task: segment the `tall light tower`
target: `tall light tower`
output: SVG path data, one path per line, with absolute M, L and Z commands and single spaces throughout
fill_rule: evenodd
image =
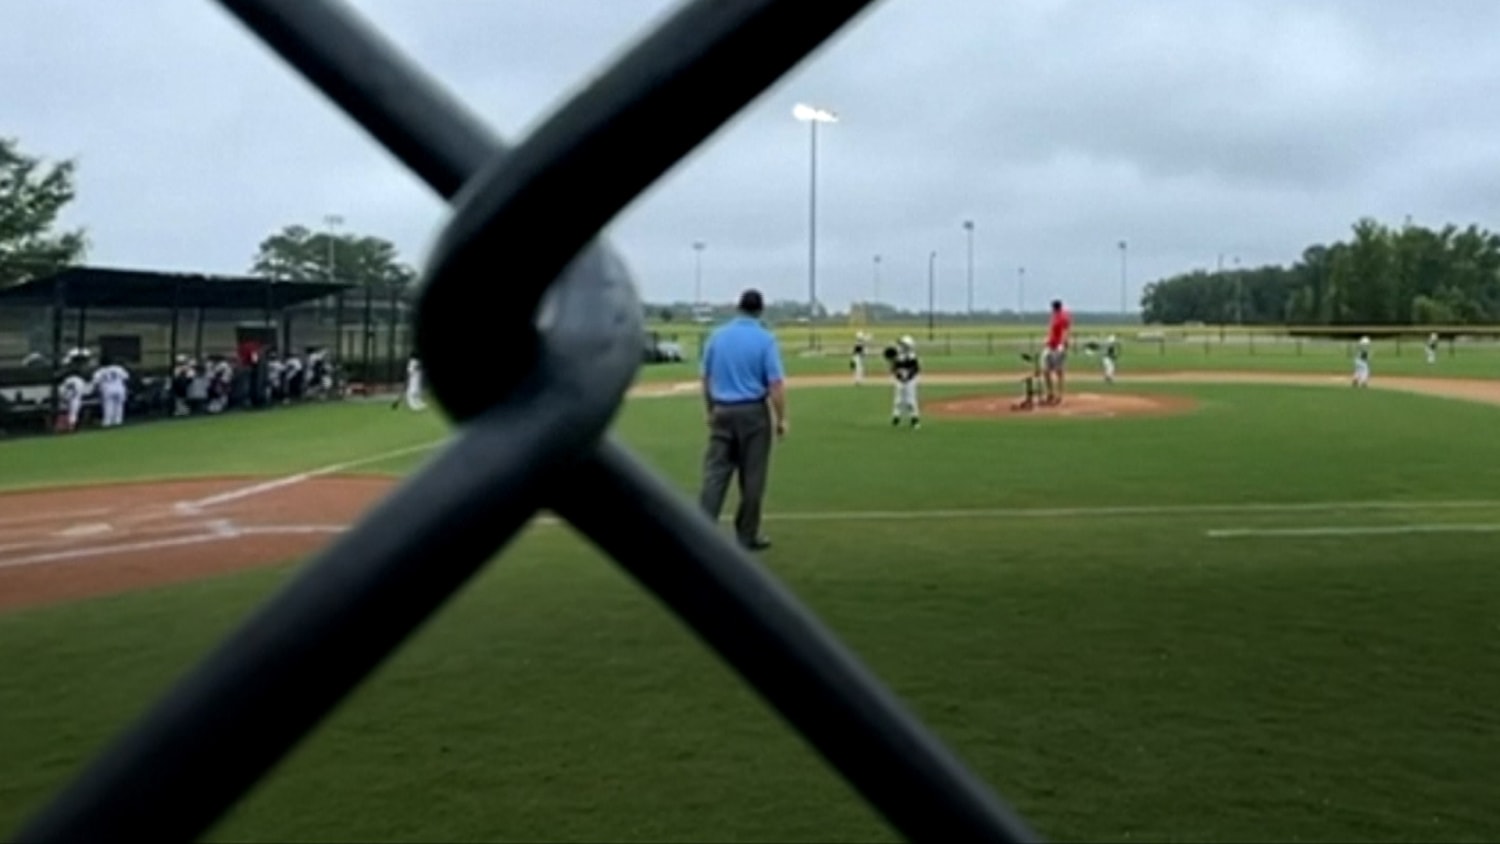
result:
M 818 309 L 817 304 L 816 269 L 817 243 L 817 147 L 818 127 L 820 123 L 837 123 L 837 116 L 829 110 L 800 103 L 795 105 L 792 112 L 795 119 L 808 123 L 810 127 L 810 171 L 809 194 L 809 255 L 808 278 L 809 316 L 810 320 L 816 319 Z
M 1126 240 L 1122 239 L 1117 243 L 1120 254 L 1120 301 L 1122 318 L 1128 311 L 1128 286 L 1127 263 L 1128 245 Z
M 703 305 L 702 286 L 702 254 L 706 244 L 702 241 L 696 241 L 691 245 L 694 251 L 695 257 L 694 290 L 694 305 L 699 306 Z
M 336 273 L 335 230 L 344 224 L 344 218 L 336 214 L 324 214 L 323 221 L 328 230 L 327 243 L 326 269 L 328 282 L 332 283 L 336 282 Z M 335 294 L 334 309 L 334 326 L 335 346 L 334 353 L 336 358 L 341 358 L 343 353 L 343 311 L 344 297 L 342 292 Z M 199 339 L 201 340 L 201 321 Z
M 323 217 L 323 221 L 328 230 L 327 243 L 326 270 L 328 279 L 331 283 L 336 278 L 335 261 L 335 249 L 336 229 L 344 224 L 344 219 L 341 215 L 328 214 Z
M 877 254 L 873 256 L 873 275 L 872 304 L 878 304 L 880 301 L 881 267 L 882 260 L 881 255 Z
M 966 219 L 963 224 L 967 240 L 967 312 L 972 317 L 974 309 L 974 222 Z
M 1233 260 L 1234 271 L 1236 280 L 1236 305 L 1237 321 L 1239 325 L 1244 325 L 1244 307 L 1245 305 L 1243 283 L 1243 274 L 1240 270 L 1240 258 L 1234 255 Z
M 935 322 L 935 264 L 938 252 L 932 251 L 929 256 L 928 269 L 928 341 L 934 340 Z
M 1017 287 L 1018 305 L 1018 321 L 1025 322 L 1025 267 L 1022 266 L 1017 268 L 1018 283 Z

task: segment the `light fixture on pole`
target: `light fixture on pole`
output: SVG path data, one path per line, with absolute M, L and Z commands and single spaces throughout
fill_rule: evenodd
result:
M 328 229 L 327 242 L 327 255 L 326 268 L 328 279 L 331 283 L 336 276 L 335 267 L 335 230 L 344 223 L 344 217 L 334 214 L 328 214 L 323 217 L 323 221 Z
M 880 300 L 881 268 L 882 257 L 877 254 L 873 256 L 873 275 L 872 304 L 878 304 Z
M 928 289 L 928 341 L 934 340 L 935 320 L 935 263 L 937 256 L 937 251 L 932 251 L 929 256 Z
M 692 244 L 695 255 L 694 294 L 694 305 L 699 306 L 703 305 L 702 286 L 702 253 L 707 245 L 702 241 L 697 241 Z
M 972 316 L 974 309 L 974 222 L 970 220 L 964 220 L 963 225 L 967 238 L 967 313 Z
M 1025 267 L 1022 266 L 1017 269 L 1018 283 L 1017 289 L 1018 303 L 1018 321 L 1025 322 Z
M 323 221 L 328 230 L 326 257 L 326 270 L 328 283 L 336 283 L 336 254 L 335 247 L 336 237 L 335 230 L 344 224 L 344 218 L 336 214 L 324 214 Z M 342 356 L 343 335 L 342 330 L 344 298 L 342 292 L 335 293 L 334 308 L 334 330 L 336 347 L 335 356 Z
M 1128 288 L 1127 261 L 1128 245 L 1126 240 L 1122 239 L 1118 243 L 1118 248 L 1120 252 L 1120 304 L 1122 317 L 1128 313 Z
M 1243 294 L 1243 275 L 1240 271 L 1240 258 L 1236 255 L 1233 259 L 1234 270 L 1236 282 L 1236 305 L 1237 321 L 1240 325 L 1244 325 L 1244 306 L 1245 304 Z
M 809 320 L 815 320 L 818 312 L 816 279 L 817 185 L 817 140 L 819 123 L 837 123 L 837 116 L 831 111 L 798 102 L 791 111 L 795 119 L 808 123 L 810 127 L 810 171 L 809 194 L 809 259 L 808 274 Z

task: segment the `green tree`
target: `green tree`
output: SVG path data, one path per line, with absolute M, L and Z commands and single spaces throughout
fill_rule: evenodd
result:
M 1291 266 L 1267 266 L 1229 273 L 1189 272 L 1147 284 L 1141 301 L 1148 321 L 1170 324 L 1191 321 L 1216 322 L 1233 320 L 1239 302 L 1243 302 L 1246 323 L 1286 323 L 1304 325 L 1474 324 L 1500 322 L 1500 236 L 1471 225 L 1461 230 L 1451 224 L 1435 230 L 1407 223 L 1397 230 L 1367 218 L 1356 222 L 1347 241 L 1309 246 Z
M 70 160 L 47 165 L 41 158 L 24 154 L 16 140 L 0 137 L 0 287 L 51 274 L 83 259 L 88 244 L 84 230 L 55 231 L 58 215 L 75 196 L 74 179 L 76 164 Z
M 401 261 L 397 248 L 391 242 L 377 237 L 348 234 L 336 235 L 299 225 L 289 225 L 261 241 L 250 270 L 255 275 L 286 281 L 303 282 L 332 280 L 356 285 L 407 286 L 415 280 L 417 273 L 411 266 Z

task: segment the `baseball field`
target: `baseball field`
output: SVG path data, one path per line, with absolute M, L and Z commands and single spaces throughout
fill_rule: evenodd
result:
M 788 354 L 792 430 L 773 458 L 765 562 L 949 743 L 1051 840 L 1484 841 L 1500 835 L 1500 353 L 1462 349 L 1428 366 L 1415 343 L 1399 355 L 1378 343 L 1371 389 L 1351 389 L 1345 348 L 1126 348 L 1119 382 L 1103 384 L 1090 357 L 1074 357 L 1069 400 L 1059 412 L 1011 413 L 1021 363 L 1002 353 L 926 354 L 920 431 L 889 426 L 890 388 L 879 375 L 852 387 L 841 338 L 829 354 Z M 566 528 L 542 519 L 420 632 L 213 833 L 215 840 L 882 841 L 892 834 L 793 734 L 665 612 Z M 353 401 L 0 443 L 0 832 L 13 830 L 101 746 L 326 541 L 443 443 L 442 417 Z M 647 367 L 616 425 L 622 438 L 692 495 L 705 432 L 691 363 Z

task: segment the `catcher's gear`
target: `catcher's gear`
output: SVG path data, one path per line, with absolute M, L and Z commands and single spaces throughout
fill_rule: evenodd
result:
M 1024 390 L 1022 398 L 1011 406 L 1011 411 L 1024 411 L 1033 410 L 1038 404 L 1042 398 L 1041 379 L 1041 356 L 1023 350 L 1020 354 L 1021 359 L 1033 365 L 1032 373 L 1022 379 Z

